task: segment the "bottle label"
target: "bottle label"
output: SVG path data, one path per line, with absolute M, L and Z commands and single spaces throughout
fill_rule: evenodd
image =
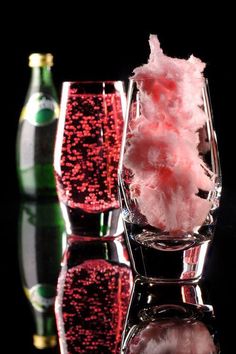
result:
M 45 312 L 47 311 L 54 306 L 55 299 L 56 293 L 56 287 L 53 286 L 48 284 L 38 284 L 29 289 L 25 289 L 25 291 L 32 305 L 37 311 L 41 312 Z
M 19 119 L 24 119 L 28 120 L 31 124 L 38 126 L 42 126 L 50 124 L 54 119 L 58 118 L 59 114 L 59 106 L 55 99 L 53 98 L 49 95 L 44 93 L 38 92 L 39 93 L 34 93 L 29 99 L 22 111 L 21 118 Z

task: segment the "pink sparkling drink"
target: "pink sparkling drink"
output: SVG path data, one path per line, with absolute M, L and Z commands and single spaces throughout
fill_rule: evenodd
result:
M 64 82 L 62 89 L 61 110 L 55 148 L 54 166 L 58 196 L 65 209 L 68 216 L 78 220 L 82 214 L 91 214 L 106 213 L 119 207 L 117 193 L 117 171 L 120 153 L 120 149 L 123 125 L 123 112 L 125 108 L 125 95 L 122 81 L 108 82 Z M 91 215 L 89 221 L 93 223 Z

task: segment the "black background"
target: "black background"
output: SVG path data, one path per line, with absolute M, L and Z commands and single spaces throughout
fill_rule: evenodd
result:
M 235 62 L 235 25 L 234 12 L 227 3 L 207 7 L 199 2 L 191 4 L 186 2 L 185 6 L 168 4 L 164 10 L 159 3 L 133 4 L 132 10 L 127 10 L 127 4 L 115 2 L 106 4 L 96 3 L 85 4 L 82 8 L 81 3 L 71 2 L 66 5 L 33 4 L 18 8 L 8 3 L 8 9 L 3 14 L 7 21 L 5 25 L 1 24 L 1 131 L 0 145 L 1 159 L 0 183 L 1 187 L 1 255 L 0 260 L 1 288 L 0 292 L 1 320 L 3 327 L 1 334 L 1 346 L 9 348 L 5 353 L 12 353 L 19 350 L 25 353 L 33 353 L 31 346 L 31 330 L 32 322 L 27 303 L 22 292 L 18 269 L 17 250 L 17 222 L 19 198 L 15 167 L 15 139 L 20 111 L 23 104 L 30 77 L 30 70 L 28 66 L 28 55 L 33 52 L 51 52 L 54 56 L 53 77 L 59 93 L 62 81 L 71 80 L 127 80 L 132 73 L 132 69 L 146 62 L 149 54 L 148 38 L 150 33 L 157 34 L 165 53 L 171 56 L 186 58 L 192 54 L 207 62 L 206 75 L 209 79 L 210 89 L 222 168 L 223 182 L 223 195 L 217 232 L 209 254 L 204 280 L 215 308 L 222 343 L 223 353 L 233 353 L 230 348 L 234 345 L 235 294 L 234 290 L 236 262 L 235 251 L 236 242 L 235 223 L 236 218 L 235 203 L 235 169 L 236 155 L 234 122 L 236 118 L 235 111 L 236 91 Z

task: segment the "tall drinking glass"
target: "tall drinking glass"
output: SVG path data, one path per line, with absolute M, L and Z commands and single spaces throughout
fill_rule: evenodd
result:
M 61 108 L 57 133 L 54 158 L 54 167 L 58 194 L 64 218 L 66 222 L 67 233 L 89 238 L 107 236 L 116 236 L 122 233 L 123 227 L 120 217 L 117 186 L 117 173 L 123 125 L 123 120 L 126 101 L 124 86 L 121 81 L 84 82 L 78 81 L 76 82 L 64 82 L 62 87 Z
M 188 281 L 196 281 L 201 277 L 209 243 L 213 236 L 220 196 L 221 186 L 221 176 L 217 144 L 210 104 L 207 83 L 203 88 L 201 101 L 195 111 L 200 121 L 194 121 L 194 117 L 187 113 L 180 112 L 180 116 L 176 116 L 178 101 L 173 101 L 171 97 L 159 97 L 158 84 L 153 80 L 148 78 L 138 81 L 130 80 L 127 102 L 127 110 L 119 171 L 119 186 L 123 220 L 125 224 L 126 233 L 135 272 L 140 276 L 165 282 Z M 166 116 L 167 108 L 163 105 L 168 105 L 168 116 Z

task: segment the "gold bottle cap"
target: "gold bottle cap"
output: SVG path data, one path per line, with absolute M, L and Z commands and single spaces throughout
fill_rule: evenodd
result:
M 49 53 L 44 54 L 38 53 L 32 53 L 29 57 L 29 66 L 32 67 L 52 66 L 53 66 L 53 55 Z
M 33 342 L 34 346 L 38 349 L 43 349 L 55 347 L 57 344 L 57 337 L 52 335 L 53 336 L 44 336 L 34 335 L 33 338 Z

